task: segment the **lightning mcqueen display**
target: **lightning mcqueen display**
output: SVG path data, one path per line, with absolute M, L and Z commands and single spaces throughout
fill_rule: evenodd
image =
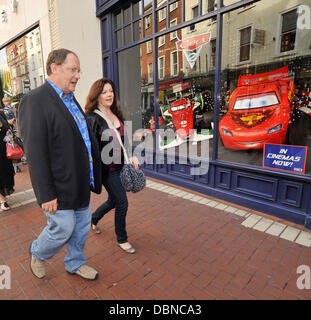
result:
M 288 75 L 288 66 L 287 66 L 274 71 L 255 75 L 239 77 L 238 86 L 231 95 L 229 101 L 229 107 L 228 111 L 219 123 L 219 132 L 223 143 L 226 148 L 239 150 L 248 149 L 262 149 L 265 143 L 283 144 L 286 140 L 286 136 L 294 106 L 295 88 L 293 80 Z

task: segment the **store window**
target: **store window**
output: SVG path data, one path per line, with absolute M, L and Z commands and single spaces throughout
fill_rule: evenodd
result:
M 193 159 L 199 156 L 208 162 L 212 152 L 214 107 L 212 98 L 214 93 L 214 73 L 209 71 L 208 61 L 207 57 L 210 57 L 210 42 L 213 33 L 216 34 L 217 23 L 207 33 L 206 24 L 211 21 L 205 21 L 197 24 L 194 32 L 189 33 L 189 27 L 182 28 L 177 31 L 178 36 L 173 45 L 170 43 L 166 44 L 159 54 L 164 54 L 166 69 L 170 68 L 170 72 L 166 73 L 163 79 L 159 78 L 158 85 L 159 125 L 158 140 L 157 138 L 159 152 L 167 152 L 168 155 L 181 155 Z
M 275 0 L 272 5 L 271 0 L 262 0 L 245 7 L 224 14 L 222 51 L 221 90 L 218 131 L 219 135 L 218 148 L 218 159 L 233 162 L 296 174 L 310 174 L 311 124 L 311 56 L 310 48 L 311 30 L 306 28 L 302 29 L 297 28 L 297 9 L 299 5 L 311 5 L 309 0 L 295 0 L 288 2 L 280 0 Z M 240 44 L 236 46 L 237 34 Z
M 45 79 L 45 71 L 42 60 L 42 50 L 40 38 L 40 28 L 36 27 L 27 33 L 16 39 L 0 50 L 0 76 L 1 80 L 0 95 L 7 95 L 11 97 L 13 101 L 13 105 L 16 106 L 25 93 L 27 93 L 39 85 L 38 79 Z

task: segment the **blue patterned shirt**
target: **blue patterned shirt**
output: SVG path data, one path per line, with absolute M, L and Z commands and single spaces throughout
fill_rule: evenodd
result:
M 66 97 L 65 95 L 61 89 L 59 88 L 53 83 L 48 79 L 47 78 L 47 82 L 51 85 L 68 109 L 72 115 L 79 129 L 84 141 L 88 151 L 90 167 L 90 183 L 94 188 L 94 183 L 93 162 L 91 148 L 91 141 L 90 141 L 88 129 L 86 121 L 84 116 L 76 104 L 73 98 L 74 98 L 74 93 L 69 93 Z

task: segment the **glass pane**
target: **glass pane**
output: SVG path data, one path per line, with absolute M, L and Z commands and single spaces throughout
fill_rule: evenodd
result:
M 115 28 L 117 29 L 121 27 L 122 21 L 121 10 L 119 10 L 115 15 Z
M 124 8 L 123 11 L 123 25 L 125 25 L 131 22 L 131 9 L 129 5 L 128 7 Z
M 158 26 L 157 24 L 158 31 L 165 30 L 166 28 L 167 11 L 167 8 L 165 7 L 157 11 L 157 20 Z M 163 3 L 166 3 L 166 1 L 163 1 Z
M 226 6 L 233 4 L 240 1 L 241 0 L 223 0 L 223 5 Z
M 146 37 L 152 35 L 153 31 L 152 24 L 153 20 L 152 22 L 152 15 L 149 15 L 145 17 L 144 20 L 145 36 Z
M 124 28 L 125 46 L 126 45 L 128 45 L 133 42 L 132 41 L 131 35 L 132 37 L 131 30 L 131 25 L 128 26 Z
M 142 21 L 140 20 L 138 21 L 137 21 L 133 24 L 134 28 L 134 41 L 138 41 L 138 40 L 142 39 L 142 28 L 141 30 Z
M 311 29 L 298 29 L 296 11 L 291 8 L 301 3 L 297 0 L 293 0 L 289 9 L 285 1 L 275 0 L 272 5 L 270 0 L 263 0 L 248 7 L 236 10 L 224 15 L 221 85 L 221 96 L 219 110 L 219 128 L 218 159 L 228 161 L 297 173 L 311 173 L 310 163 L 311 135 L 311 73 L 309 72 L 311 64 L 310 49 Z M 304 146 L 308 147 L 305 169 L 304 166 Z M 294 150 L 302 150 L 302 154 L 297 157 L 293 156 Z M 289 24 L 291 31 L 287 32 Z
M 142 2 L 143 4 L 142 0 L 136 0 L 135 2 L 134 0 L 133 7 L 133 19 L 135 19 L 141 16 L 143 11 L 143 7 Z
M 153 0 L 144 0 L 144 14 L 151 12 L 152 12 Z
M 147 48 L 145 42 L 144 44 L 128 49 L 117 54 L 119 70 L 119 81 L 120 103 L 121 108 L 124 113 L 126 120 L 132 121 L 132 131 L 133 145 L 138 145 L 144 142 L 147 148 L 153 150 L 153 143 L 154 127 L 152 123 L 154 97 L 153 82 L 153 78 L 149 79 L 150 75 L 149 73 L 153 74 L 153 69 L 149 70 L 149 65 L 153 66 L 153 55 L 147 53 Z
M 212 57 L 215 52 L 211 41 L 216 37 L 216 32 L 217 24 L 213 24 L 209 31 L 206 30 L 207 21 L 197 24 L 195 31 L 189 33 L 189 27 L 177 30 L 177 37 L 170 40 L 170 34 L 166 35 L 165 43 L 161 45 L 161 38 L 157 38 L 158 44 L 158 100 L 160 112 L 159 124 L 159 128 L 164 130 L 159 132 L 158 138 L 160 150 L 164 152 L 186 155 L 191 158 L 202 157 L 207 161 L 211 155 L 212 150 L 213 132 L 213 122 L 214 106 L 213 102 L 214 88 L 214 72 L 215 68 Z
M 116 32 L 116 46 L 117 48 L 121 48 L 123 46 L 122 41 L 122 30 L 120 30 Z
M 193 19 L 197 17 L 198 17 L 199 13 L 199 2 L 198 0 L 195 0 L 191 1 L 185 1 L 185 20 L 188 21 Z

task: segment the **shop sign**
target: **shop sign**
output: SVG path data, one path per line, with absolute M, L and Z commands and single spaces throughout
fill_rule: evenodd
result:
M 198 57 L 199 57 L 202 47 L 210 42 L 211 36 L 211 31 L 207 32 L 207 33 L 190 38 L 182 40 L 177 41 L 176 44 L 177 50 L 183 51 L 189 64 L 191 68 L 191 70 L 194 66 Z
M 263 161 L 263 167 L 268 168 L 293 172 L 305 174 L 305 168 L 307 152 L 307 147 L 303 146 L 295 146 L 272 144 L 264 144 Z

